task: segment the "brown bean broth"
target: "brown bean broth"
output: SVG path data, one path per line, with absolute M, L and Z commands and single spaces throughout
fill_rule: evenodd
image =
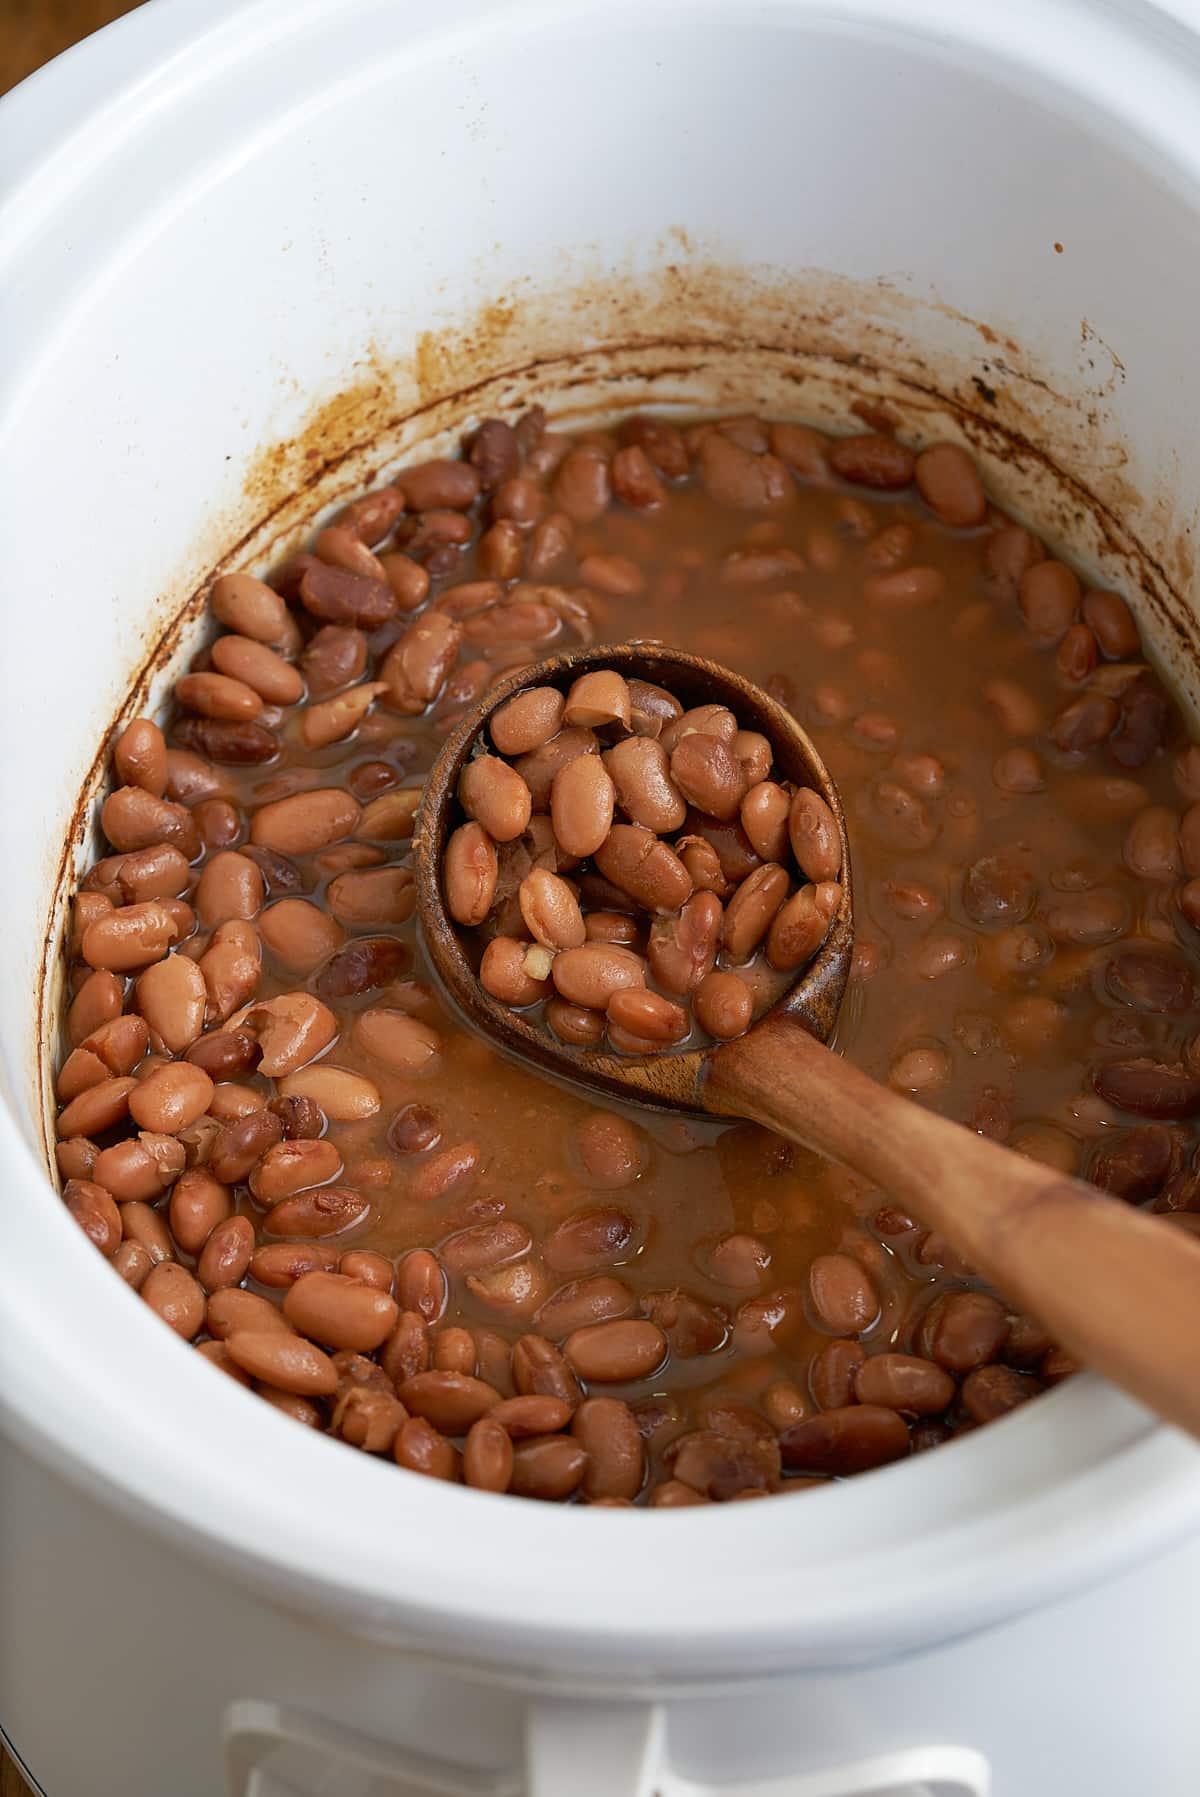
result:
M 1056 676 L 1053 650 L 1033 642 L 1014 607 L 990 600 L 979 554 L 988 530 L 950 532 L 916 500 L 853 495 L 870 509 L 874 530 L 902 520 L 916 531 L 909 563 L 933 562 L 947 574 L 947 598 L 936 607 L 888 610 L 864 602 L 865 542 L 833 517 L 836 492 L 801 488 L 785 519 L 755 522 L 690 487 L 672 489 L 666 516 L 649 521 L 616 508 L 576 533 L 575 556 L 613 551 L 636 559 L 649 573 L 649 594 L 632 600 L 595 595 L 596 641 L 618 643 L 636 633 L 708 656 L 776 691 L 809 730 L 841 789 L 851 829 L 858 940 L 883 944 L 890 960 L 870 979 L 853 981 L 838 1030 L 838 1048 L 882 1080 L 899 1052 L 911 1043 L 938 1040 L 954 1055 L 954 1075 L 928 1102 L 948 1116 L 971 1122 L 984 1098 L 997 1094 L 1014 1127 L 1051 1122 L 1088 1138 L 1071 1105 L 1084 1090 L 1090 1046 L 1114 1018 L 1079 966 L 1089 956 L 1060 950 L 1043 973 L 995 990 L 972 964 L 931 982 L 914 971 L 909 956 L 927 930 L 954 929 L 975 950 L 989 935 L 964 916 L 959 898 L 963 865 L 981 854 L 1017 846 L 1038 852 L 1045 888 L 1074 887 L 1078 875 L 1128 894 L 1133 919 L 1159 895 L 1125 870 L 1120 853 L 1127 823 L 1076 814 L 1077 769 L 1038 739 L 1047 785 L 1040 795 L 1007 796 L 991 780 L 994 757 L 1019 741 L 997 722 L 979 696 L 982 680 L 1001 674 L 1019 682 L 1040 704 L 1046 723 L 1076 690 Z M 359 1158 L 391 1159 L 395 1177 L 373 1193 L 375 1214 L 353 1241 L 391 1255 L 437 1242 L 493 1198 L 537 1236 L 592 1195 L 571 1150 L 571 1124 L 596 1107 L 507 1062 L 442 1012 L 445 1077 L 396 1078 L 342 1039 L 329 1058 L 368 1074 L 384 1095 L 378 1118 L 335 1128 L 351 1184 Z M 853 1222 L 845 1201 L 869 1217 L 883 1195 L 861 1193 L 852 1177 L 753 1129 L 665 1120 L 632 1108 L 626 1114 L 653 1139 L 652 1164 L 635 1186 L 614 1195 L 642 1223 L 646 1246 L 618 1274 L 639 1292 L 681 1286 L 726 1307 L 732 1294 L 699 1272 L 696 1243 L 736 1230 L 760 1235 L 772 1250 L 766 1291 L 802 1287 L 812 1256 L 837 1245 Z M 853 713 L 885 712 L 900 728 L 895 752 L 933 753 L 948 770 L 938 838 L 926 851 L 897 852 L 872 831 L 865 792 L 895 758 L 825 720 L 812 693 L 827 682 L 840 689 Z M 401 1104 L 434 1102 L 444 1118 L 443 1145 L 470 1137 L 484 1145 L 484 1164 L 469 1193 L 429 1206 L 405 1200 L 408 1169 L 386 1146 L 386 1126 Z M 803 549 L 810 532 L 833 527 L 844 557 L 840 569 L 744 588 L 721 581 L 721 558 L 751 542 Z M 1065 1008 L 1044 1053 L 1017 1055 L 1004 1035 L 1007 998 L 1026 992 L 1051 993 Z M 759 1362 L 732 1343 L 719 1354 L 675 1363 L 653 1388 L 718 1384 L 740 1367 L 746 1389 L 758 1384 Z M 933 924 L 899 920 L 879 889 L 885 880 L 916 880 L 933 888 L 945 911 Z M 871 1254 L 873 1270 L 894 1277 L 895 1303 L 867 1339 L 882 1346 L 892 1339 L 905 1306 L 931 1279 L 926 1269 L 916 1289 L 886 1247 Z M 775 1371 L 806 1386 L 803 1361 L 826 1340 L 789 1305 L 786 1364 Z M 315 753 L 299 745 L 286 750 L 267 778 L 291 762 L 343 770 L 365 758 L 358 739 Z M 453 1292 L 444 1322 L 503 1327 L 489 1308 Z M 1168 764 L 1161 761 L 1138 774 L 1149 801 L 1175 802 Z M 683 566 L 690 576 L 684 598 L 655 603 L 655 575 Z M 824 648 L 813 624 L 829 616 L 844 619 L 855 633 L 844 648 Z M 429 737 L 407 771 L 412 776 L 431 763 L 439 741 Z M 987 1044 L 973 1053 L 958 1039 L 980 1019 Z M 377 993 L 340 1002 L 347 1011 L 380 1002 Z M 468 554 L 456 579 L 480 578 Z M 1063 961 L 1077 964 L 1062 992 Z M 263 776 L 239 782 L 249 797 Z M 296 984 L 282 969 L 275 990 Z
M 952 531 L 935 520 L 914 492 L 880 496 L 842 483 L 804 485 L 782 510 L 756 514 L 719 504 L 689 480 L 652 516 L 613 504 L 597 522 L 577 525 L 570 559 L 552 578 L 570 589 L 585 554 L 630 556 L 649 576 L 643 597 L 589 596 L 596 643 L 650 636 L 720 661 L 781 697 L 811 733 L 842 791 L 851 836 L 858 945 L 882 963 L 867 972 L 861 951 L 838 1028 L 839 1049 L 884 1082 L 909 1047 L 938 1048 L 949 1077 L 919 1096 L 942 1113 L 1018 1144 L 1037 1130 L 1032 1146 L 1083 1173 L 1094 1140 L 1121 1119 L 1093 1095 L 1088 1067 L 1118 1049 L 1175 1061 L 1194 1021 L 1117 1007 L 1102 988 L 1107 947 L 1052 945 L 1035 972 L 1012 974 L 997 964 L 994 931 L 973 923 L 961 904 L 963 869 L 982 855 L 1016 853 L 1037 875 L 1039 908 L 1059 895 L 1096 888 L 1122 895 L 1130 917 L 1125 935 L 1177 941 L 1167 886 L 1131 874 L 1121 856 L 1129 820 L 1148 802 L 1180 807 L 1166 753 L 1127 775 L 1099 751 L 1061 754 L 1044 729 L 1079 690 L 1057 672 L 1054 650 L 1028 633 L 1013 600 L 996 598 L 982 561 L 992 526 Z M 376 1117 L 328 1127 L 346 1166 L 338 1180 L 371 1196 L 370 1220 L 334 1244 L 397 1256 L 503 1212 L 540 1237 L 579 1207 L 612 1202 L 635 1217 L 637 1249 L 621 1266 L 603 1266 L 641 1295 L 680 1287 L 727 1311 L 730 1331 L 719 1351 L 676 1360 L 636 1386 L 602 1388 L 635 1404 L 664 1391 L 757 1399 L 775 1380 L 791 1380 L 808 1398 L 808 1361 L 831 1338 L 812 1324 L 804 1293 L 812 1257 L 842 1248 L 866 1263 L 882 1295 L 882 1314 L 862 1338 L 869 1351 L 914 1350 L 913 1322 L 935 1293 L 970 1281 L 957 1262 L 918 1230 L 880 1238 L 870 1222 L 887 1195 L 750 1125 L 722 1126 L 626 1111 L 649 1144 L 648 1165 L 637 1182 L 614 1191 L 592 1186 L 578 1155 L 574 1129 L 596 1106 L 502 1059 L 430 997 L 420 1014 L 443 1035 L 442 1052 L 431 1072 L 401 1077 L 363 1052 L 346 1026 L 326 1059 L 368 1075 L 383 1097 Z M 297 710 L 283 714 L 281 756 L 268 767 L 221 769 L 229 794 L 244 812 L 287 791 L 289 770 L 318 769 L 335 786 L 365 761 L 390 761 L 401 784 L 419 784 L 448 727 L 436 704 L 427 718 L 404 718 L 378 707 L 349 741 L 313 751 L 297 735 Z M 409 1195 L 425 1156 L 399 1156 L 386 1139 L 395 1112 L 414 1100 L 437 1108 L 443 1148 L 471 1138 L 482 1147 L 482 1163 L 469 1185 L 426 1203 Z M 935 565 L 946 578 L 941 601 L 908 607 L 867 603 L 862 581 L 875 572 L 866 532 L 904 523 L 914 536 L 899 565 Z M 897 847 L 873 802 L 877 781 L 897 779 L 896 756 L 933 755 L 944 768 L 944 790 L 928 798 L 929 843 Z M 703 1249 L 732 1231 L 759 1237 L 771 1258 L 757 1293 L 716 1283 L 701 1268 Z M 722 576 L 723 558 L 747 547 L 792 547 L 805 557 L 804 571 L 746 586 Z M 487 1306 L 454 1278 L 442 1323 L 491 1328 L 513 1339 L 538 1325 Z M 982 696 L 984 682 L 1013 681 L 1035 705 L 1042 724 L 1035 736 L 1012 735 Z M 1020 744 L 1036 750 L 1045 790 L 1014 796 L 992 778 L 997 755 Z M 958 941 L 963 963 L 935 979 L 915 959 L 930 935 Z M 936 914 L 906 921 L 888 897 L 889 881 L 928 887 Z M 398 934 L 413 947 L 413 978 L 429 980 L 413 922 L 365 926 L 347 935 Z M 260 997 L 313 984 L 283 969 L 265 946 Z M 661 1477 L 664 1445 L 704 1417 L 694 1411 L 655 1433 L 650 1478 Z M 347 1027 L 356 1012 L 396 1000 L 385 990 L 331 1002 Z M 472 547 L 433 590 L 481 577 Z M 373 634 L 368 679 L 408 617 Z M 837 548 L 838 567 L 822 572 L 811 556 L 815 533 Z M 756 1295 L 766 1299 L 773 1334 L 737 1307 Z M 685 572 L 683 595 L 663 598 L 660 576 Z M 262 1213 L 241 1187 L 235 1205 L 261 1229 Z M 388 863 L 404 861 L 408 843 L 386 844 Z M 307 895 L 317 903 L 327 881 L 317 877 Z M 543 1296 L 564 1280 L 547 1271 Z M 464 644 L 459 665 L 483 652 Z

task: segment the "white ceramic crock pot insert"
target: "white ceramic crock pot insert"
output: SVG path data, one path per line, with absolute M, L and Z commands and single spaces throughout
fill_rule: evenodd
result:
M 618 1692 L 869 1660 L 985 1624 L 1151 1553 L 1195 1524 L 1197 1453 L 1114 1394 L 1085 1379 L 949 1450 L 790 1502 L 651 1517 L 545 1508 L 427 1484 L 310 1437 L 208 1370 L 121 1289 L 64 1215 L 47 1183 L 40 1125 L 36 1002 L 61 844 L 93 755 L 147 649 L 209 570 L 259 522 L 272 471 L 261 451 L 301 436 L 318 405 L 353 387 L 355 405 L 326 413 L 331 445 L 392 417 L 384 449 L 347 458 L 314 491 L 327 504 L 432 427 L 448 430 L 476 413 L 453 393 L 490 378 L 489 403 L 540 393 L 553 411 L 739 400 L 846 424 L 853 387 L 897 394 L 914 435 L 961 430 L 980 448 L 998 494 L 1078 532 L 1099 573 L 1136 578 L 1164 656 L 1180 660 L 1200 454 L 1195 340 L 1200 152 L 1196 39 L 1163 8 L 1043 4 L 966 8 L 941 0 L 604 0 L 604 4 L 223 3 L 159 0 L 29 82 L 1 111 L 10 203 L 0 222 L 5 623 L 0 761 L 6 846 L 0 985 L 5 993 L 0 1400 L 19 1439 L 172 1539 L 239 1570 L 247 1584 L 386 1640 L 412 1634 L 513 1677 L 542 1675 Z M 1051 447 L 1066 479 L 991 454 L 997 443 L 929 390 L 983 400 L 975 376 Z M 567 389 L 553 357 L 623 343 Z M 846 368 L 856 340 L 893 371 Z M 1072 480 L 1109 508 L 1075 507 Z M 529 373 L 530 334 L 550 360 Z M 313 495 L 273 527 L 298 526 Z

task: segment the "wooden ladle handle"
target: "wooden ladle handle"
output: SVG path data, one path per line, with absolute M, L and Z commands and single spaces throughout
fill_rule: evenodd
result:
M 816 1040 L 794 1019 L 767 1019 L 746 1036 L 719 1049 L 711 1058 L 703 1092 L 707 1109 L 756 1121 L 831 1158 L 876 1182 L 917 1218 L 940 1233 L 1006 1300 L 1035 1316 L 1074 1357 L 1134 1395 L 1158 1414 L 1200 1438 L 1200 1243 L 1173 1226 L 970 1132 L 882 1086 Z

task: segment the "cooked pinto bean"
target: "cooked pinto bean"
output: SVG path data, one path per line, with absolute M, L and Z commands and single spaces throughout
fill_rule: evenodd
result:
M 491 907 L 498 877 L 498 862 L 494 842 L 481 823 L 471 822 L 460 826 L 452 835 L 446 849 L 445 862 L 445 881 L 448 911 L 456 922 L 469 926 L 483 922 Z
M 286 855 L 307 854 L 352 835 L 361 818 L 361 808 L 355 799 L 343 790 L 328 788 L 300 793 L 260 806 L 251 823 L 251 840 L 255 844 Z
M 802 1420 L 783 1432 L 779 1445 L 784 1467 L 791 1472 L 842 1477 L 902 1458 L 909 1450 L 908 1428 L 896 1411 L 878 1405 L 862 1403 Z

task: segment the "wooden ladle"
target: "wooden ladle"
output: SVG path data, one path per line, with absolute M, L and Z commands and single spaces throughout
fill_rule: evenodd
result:
M 525 669 L 497 685 L 469 711 L 443 746 L 426 785 L 414 845 L 420 922 L 434 969 L 467 1020 L 503 1050 L 549 1074 L 613 1098 L 667 1110 L 753 1120 L 862 1174 L 949 1242 L 1007 1301 L 1034 1315 L 1075 1358 L 1120 1385 L 1166 1419 L 1200 1437 L 1200 1243 L 1169 1224 L 992 1142 L 886 1088 L 828 1048 L 848 976 L 853 945 L 850 847 L 838 789 L 805 730 L 761 689 L 718 665 L 650 642 L 564 653 Z M 447 837 L 463 818 L 456 798 L 460 773 L 495 709 L 529 686 L 555 685 L 565 691 L 580 674 L 600 667 L 665 686 L 688 707 L 713 702 L 729 707 L 743 726 L 767 736 L 783 777 L 819 791 L 833 811 L 843 842 L 843 898 L 823 946 L 780 1001 L 742 1037 L 722 1045 L 639 1058 L 567 1046 L 527 1016 L 499 1004 L 482 989 L 444 904 L 440 870 Z

